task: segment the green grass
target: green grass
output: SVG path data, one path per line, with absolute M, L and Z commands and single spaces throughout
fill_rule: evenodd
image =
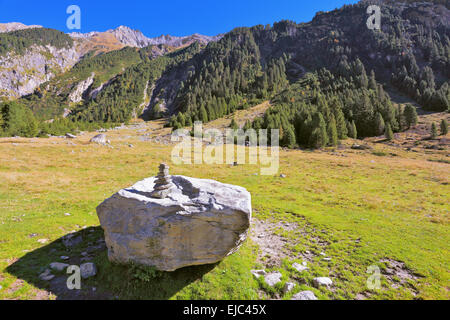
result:
M 353 299 L 360 293 L 371 299 L 449 299 L 449 246 L 450 240 L 448 224 L 449 205 L 448 164 L 427 161 L 426 155 L 413 160 L 400 151 L 397 157 L 380 157 L 348 150 L 345 158 L 322 152 L 291 151 L 280 152 L 280 171 L 288 177 L 254 175 L 260 169 L 253 165 L 171 166 L 171 173 L 211 179 L 244 186 L 251 192 L 254 218 L 271 222 L 297 223 L 298 228 L 292 231 L 280 229 L 276 232 L 287 239 L 286 245 L 290 253 L 276 269 L 283 274 L 282 283 L 275 288 L 267 288 L 264 283 L 251 277 L 250 269 L 265 267 L 257 260 L 258 248 L 249 239 L 238 252 L 215 265 L 185 268 L 172 273 L 154 274 L 150 271 L 110 264 L 105 251 L 94 258 L 99 274 L 85 283 L 87 287 L 93 286 L 117 299 L 252 299 L 277 297 L 287 299 L 300 290 L 312 290 L 320 299 Z M 47 286 L 38 280 L 39 273 L 60 256 L 67 255 L 57 240 L 72 231 L 82 232 L 84 226 L 97 227 L 99 223 L 94 209 L 100 202 L 122 188 L 155 174 L 160 161 L 170 163 L 171 147 L 141 142 L 132 137 L 121 140 L 118 132 L 110 135 L 115 149 L 106 148 L 75 141 L 76 147 L 56 139 L 24 140 L 15 147 L 5 138 L 0 143 L 0 260 L 0 299 L 38 299 Z M 368 266 L 377 265 L 385 271 L 384 258 L 403 262 L 419 279 L 396 284 L 383 276 L 381 290 L 369 290 L 366 286 Z M 300 262 L 306 250 L 315 255 L 308 264 L 309 270 L 299 275 L 291 266 L 293 262 Z M 312 288 L 312 279 L 319 276 L 331 277 L 334 283 L 333 290 Z M 282 287 L 287 280 L 297 284 L 293 292 L 283 294 Z M 331 261 L 323 261 L 320 252 L 325 252 Z M 49 244 L 39 244 L 37 239 L 50 239 Z M 124 142 L 132 142 L 135 148 L 128 148 Z M 58 295 L 49 295 L 50 300 Z

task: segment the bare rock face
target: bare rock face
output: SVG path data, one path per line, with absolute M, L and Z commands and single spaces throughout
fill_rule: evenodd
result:
M 25 95 L 33 93 L 36 88 L 42 84 L 50 80 L 58 73 L 71 68 L 79 61 L 80 55 L 75 48 L 64 48 L 60 49 L 50 46 L 40 46 L 34 45 L 26 50 L 25 54 L 19 55 L 14 52 L 10 52 L 4 56 L 0 56 L 0 80 L 0 96 L 8 98 L 18 98 Z
M 81 102 L 86 91 L 87 91 L 94 81 L 94 79 L 95 73 L 92 73 L 90 77 L 87 79 L 78 83 L 74 90 L 70 93 L 69 98 L 70 102 L 76 103 Z
M 168 176 L 168 167 L 161 166 L 159 176 L 146 179 L 129 188 L 120 191 L 97 207 L 97 213 L 104 231 L 110 261 L 121 263 L 133 262 L 139 264 L 153 266 L 162 271 L 171 271 L 188 266 L 216 263 L 232 253 L 236 252 L 247 236 L 251 218 L 251 195 L 244 188 L 217 182 L 213 180 L 204 180 L 181 176 Z M 162 189 L 161 186 L 170 186 Z

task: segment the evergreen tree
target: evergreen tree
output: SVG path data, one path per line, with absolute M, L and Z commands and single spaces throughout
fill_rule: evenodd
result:
M 375 73 L 374 70 L 372 70 L 369 78 L 369 89 L 371 89 L 375 91 L 377 91 L 377 85 L 375 77 Z
M 294 148 L 296 144 L 296 138 L 293 127 L 291 126 L 290 126 L 285 130 L 284 134 L 284 138 L 283 145 L 289 148 Z
M 3 118 L 2 110 L 1 109 L 1 104 L 0 106 L 0 136 L 2 136 L 4 123 Z
M 238 130 L 239 128 L 234 118 L 233 118 L 230 124 L 230 128 L 232 128 L 234 130 Z
M 385 123 L 383 118 L 381 114 L 379 112 L 376 114 L 375 121 L 375 135 L 377 136 L 382 135 L 385 131 Z
M 357 138 L 357 131 L 356 126 L 354 121 L 350 121 L 352 122 L 347 122 L 348 136 L 349 137 L 355 139 Z
M 252 125 L 250 121 L 248 120 L 247 120 L 243 128 L 244 131 L 248 130 L 252 128 Z
M 393 140 L 394 137 L 393 132 L 391 128 L 391 125 L 388 123 L 385 127 L 385 133 L 384 133 L 386 140 L 390 141 Z
M 413 126 L 417 125 L 418 121 L 418 117 L 417 112 L 415 107 L 410 104 L 407 104 L 405 107 L 404 112 L 403 112 L 406 124 L 408 129 L 412 126 Z
M 438 136 L 437 127 L 435 123 L 433 121 L 431 128 L 431 138 L 434 139 Z
M 177 117 L 177 122 L 182 126 L 180 127 L 185 127 L 186 122 L 184 114 L 180 112 Z
M 440 124 L 440 129 L 441 135 L 445 136 L 446 134 L 447 136 L 448 130 L 448 125 L 446 120 L 444 119 L 443 118 Z
M 311 134 L 309 143 L 310 147 L 315 148 L 321 148 L 327 145 L 329 140 L 327 132 L 327 128 L 322 114 L 320 113 L 315 113 L 313 119 L 313 128 L 314 128 Z
M 8 102 L 0 106 L 0 110 L 2 115 L 3 127 L 4 135 L 10 136 L 35 137 L 39 132 L 38 123 L 31 110 L 21 103 L 15 102 Z
M 348 132 L 347 125 L 344 114 L 340 108 L 339 107 L 335 113 L 336 115 L 336 125 L 339 139 L 346 139 L 347 137 Z
M 334 146 L 336 146 L 338 143 L 338 135 L 337 133 L 336 122 L 333 114 L 331 117 L 331 119 L 328 125 L 327 132 L 329 139 L 329 145 Z
M 206 110 L 204 106 L 203 105 L 200 109 L 200 119 L 203 123 L 207 123 L 208 121 L 208 115 Z

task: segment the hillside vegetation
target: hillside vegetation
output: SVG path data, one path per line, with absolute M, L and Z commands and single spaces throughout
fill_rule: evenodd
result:
M 380 3 L 382 15 L 381 31 L 367 29 L 367 2 L 361 2 L 354 5 L 347 5 L 330 12 L 319 12 L 310 23 L 297 24 L 291 21 L 283 21 L 270 25 L 234 29 L 215 42 L 211 42 L 204 48 L 197 43 L 173 53 L 152 46 L 139 50 L 128 48 L 95 57 L 87 56 L 71 70 L 49 84 L 44 84 L 32 95 L 21 100 L 42 120 L 61 116 L 65 108 L 72 111 L 68 118 L 73 122 L 95 122 L 112 123 L 127 122 L 134 118 L 155 119 L 170 116 L 168 125 L 175 129 L 191 125 L 196 121 L 208 122 L 271 99 L 273 106 L 262 119 L 247 123 L 245 127 L 281 129 L 281 144 L 287 146 L 320 147 L 326 145 L 336 145 L 337 140 L 347 137 L 364 137 L 401 132 L 409 127 L 405 120 L 405 110 L 392 102 L 387 91 L 392 88 L 408 96 L 427 111 L 447 111 L 450 107 L 449 71 L 450 67 L 450 11 L 441 4 L 384 2 Z M 84 93 L 82 102 L 73 106 L 67 98 L 80 82 L 87 79 L 94 72 L 94 82 Z M 98 95 L 89 95 L 95 88 L 99 88 Z
M 10 52 L 13 52 L 20 55 L 24 54 L 27 49 L 34 45 L 41 46 L 49 45 L 56 48 L 63 48 L 73 46 L 73 41 L 71 37 L 60 31 L 46 28 L 33 28 L 31 29 L 18 30 L 7 33 L 0 33 L 0 56 L 4 55 Z

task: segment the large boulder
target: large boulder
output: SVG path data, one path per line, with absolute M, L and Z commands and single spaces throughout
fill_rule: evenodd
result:
M 163 271 L 171 271 L 188 266 L 216 263 L 225 257 L 237 251 L 246 238 L 251 220 L 251 197 L 249 192 L 244 188 L 209 180 L 205 180 L 181 176 L 162 177 L 158 176 L 141 181 L 131 187 L 120 191 L 97 207 L 97 213 L 104 232 L 110 261 L 121 263 L 132 262 L 143 265 L 152 266 Z M 163 183 L 167 183 L 171 186 L 167 189 Z
M 104 134 L 99 134 L 95 136 L 90 140 L 91 143 L 95 143 L 104 145 L 108 143 L 107 138 L 108 137 Z

